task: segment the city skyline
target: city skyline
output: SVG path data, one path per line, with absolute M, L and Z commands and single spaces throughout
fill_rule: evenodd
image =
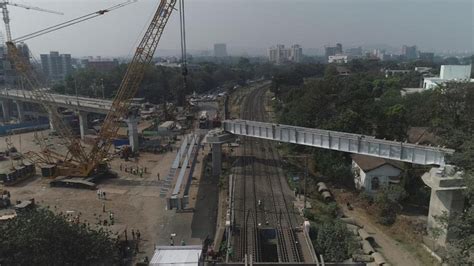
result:
M 348 47 L 383 45 L 401 48 L 402 44 L 417 45 L 421 51 L 444 52 L 452 51 L 463 52 L 472 52 L 474 36 L 472 31 L 473 19 L 473 5 L 471 1 L 457 0 L 451 2 L 419 0 L 415 1 L 380 1 L 366 0 L 355 3 L 346 0 L 328 1 L 297 1 L 297 5 L 283 1 L 254 1 L 244 0 L 234 1 L 226 0 L 217 2 L 201 0 L 186 3 L 188 51 L 211 50 L 214 43 L 227 43 L 229 55 L 247 54 L 251 55 L 258 54 L 264 55 L 267 48 L 278 43 L 286 44 L 299 43 L 305 48 L 321 49 L 326 45 L 332 45 L 339 42 Z M 156 6 L 156 2 L 143 0 L 92 20 L 32 40 L 28 42 L 34 55 L 59 50 L 77 57 L 95 55 L 122 57 L 130 55 L 149 18 L 150 10 Z M 13 37 L 17 37 L 31 32 L 84 14 L 111 6 L 122 1 L 103 1 L 99 3 L 87 0 L 77 1 L 63 1 L 40 0 L 24 3 L 64 12 L 63 16 L 10 7 L 10 12 Z M 169 27 L 165 30 L 161 44 L 156 55 L 168 55 L 179 50 L 179 31 L 178 16 L 171 16 Z M 455 25 L 456 31 L 448 30 Z M 257 19 L 264 16 L 265 20 Z

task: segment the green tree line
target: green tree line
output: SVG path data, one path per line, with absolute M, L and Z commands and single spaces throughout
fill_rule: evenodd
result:
M 400 92 L 403 87 L 415 87 L 420 81 L 421 75 L 414 72 L 406 75 L 386 77 L 379 69 L 384 66 L 379 62 L 355 60 L 345 66 L 353 73 L 348 76 L 338 75 L 338 69 L 333 65 L 327 65 L 311 78 L 294 78 L 303 75 L 301 70 L 293 69 L 285 75 L 275 76 L 272 81 L 272 91 L 276 94 L 275 107 L 280 123 L 316 128 L 371 135 L 392 140 L 406 141 L 408 127 L 426 127 L 438 137 L 439 144 L 456 150 L 455 154 L 448 159 L 448 163 L 452 163 L 465 172 L 464 177 L 467 188 L 465 192 L 466 202 L 464 211 L 450 217 L 440 217 L 446 226 L 449 219 L 452 231 L 459 236 L 450 243 L 450 260 L 458 264 L 469 261 L 474 245 L 474 160 L 474 103 L 474 83 L 450 83 L 432 90 L 401 96 Z M 350 158 L 348 154 L 294 146 L 290 148 L 296 150 L 306 149 L 314 154 L 317 171 L 339 182 L 350 184 L 353 179 L 350 170 Z M 405 179 L 407 190 L 415 191 L 423 183 Z M 381 210 L 391 209 L 388 198 L 379 197 L 376 201 L 390 207 Z M 382 222 L 388 224 L 394 221 L 392 216 Z M 397 64 L 391 68 L 403 68 L 408 66 Z

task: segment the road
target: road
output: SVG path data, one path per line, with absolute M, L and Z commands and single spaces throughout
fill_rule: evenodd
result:
M 306 247 L 299 244 L 304 242 L 299 240 L 295 228 L 301 225 L 302 220 L 293 206 L 294 196 L 287 183 L 280 165 L 279 155 L 273 142 L 248 138 L 244 138 L 238 152 L 238 159 L 232 173 L 235 178 L 235 192 L 234 201 L 235 225 L 233 240 L 234 251 L 233 261 L 243 261 L 246 255 L 254 261 L 259 262 L 302 262 L 309 259 L 304 257 Z M 240 117 L 244 119 L 263 121 L 268 119 L 264 104 L 266 86 L 262 86 L 250 92 L 243 102 Z

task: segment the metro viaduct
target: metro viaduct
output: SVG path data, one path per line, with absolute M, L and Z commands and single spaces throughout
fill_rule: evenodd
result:
M 460 174 L 453 171 L 454 167 L 445 163 L 446 156 L 454 153 L 455 151 L 447 148 L 413 144 L 405 142 L 378 139 L 372 136 L 317 129 L 245 120 L 224 120 L 221 129 L 210 131 L 206 141 L 212 145 L 213 175 L 221 175 L 221 144 L 233 141 L 236 136 L 244 136 L 308 146 L 313 147 L 359 154 L 421 165 L 434 166 L 429 172 L 423 175 L 422 179 L 431 189 L 431 194 L 428 221 L 428 228 L 440 227 L 434 216 L 440 216 L 445 212 L 450 213 L 462 211 L 464 202 L 462 191 L 466 188 Z M 437 243 L 444 246 L 447 239 L 448 232 L 437 239 Z
M 87 116 L 91 113 L 102 114 L 106 115 L 111 108 L 112 104 L 111 100 L 100 99 L 59 94 L 49 93 L 50 97 L 46 97 L 49 99 L 54 99 L 54 101 L 47 103 L 59 107 L 76 110 L 79 118 L 79 125 L 81 138 L 83 140 L 88 128 L 88 123 Z M 48 116 L 50 122 L 50 126 L 53 130 L 51 114 L 40 114 L 38 109 L 36 112 L 29 112 L 24 110 L 27 103 L 34 104 L 41 104 L 41 100 L 36 99 L 31 91 L 11 89 L 0 90 L 0 103 L 2 107 L 3 117 L 4 122 L 10 120 L 10 107 L 12 102 L 16 105 L 16 109 L 18 118 L 21 122 L 23 120 L 25 115 L 42 116 Z M 137 128 L 138 120 L 133 118 L 127 120 L 130 143 L 134 151 L 138 149 L 138 133 Z M 47 91 L 50 89 L 46 88 L 43 90 Z

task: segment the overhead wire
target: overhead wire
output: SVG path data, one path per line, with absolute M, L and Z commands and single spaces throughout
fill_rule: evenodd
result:
M 21 36 L 12 40 L 14 43 L 23 42 L 30 39 L 64 28 L 96 17 L 104 15 L 106 13 L 133 3 L 138 1 L 136 0 L 128 0 L 128 1 L 112 6 L 108 8 L 99 10 L 67 21 L 46 28 L 32 33 Z

